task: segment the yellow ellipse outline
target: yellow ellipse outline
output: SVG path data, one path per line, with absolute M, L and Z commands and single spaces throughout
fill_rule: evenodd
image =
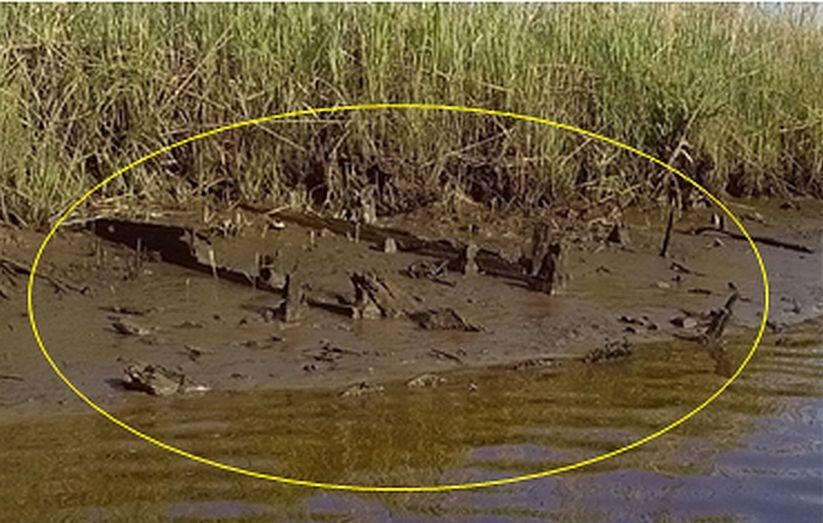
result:
M 291 485 L 356 492 L 439 492 L 475 489 L 516 483 L 550 476 L 584 467 L 617 456 L 664 435 L 693 417 L 716 399 L 738 378 L 757 350 L 765 331 L 769 310 L 770 288 L 766 268 L 757 246 L 739 219 L 717 198 L 701 185 L 674 167 L 638 149 L 606 136 L 571 125 L 542 118 L 505 111 L 471 107 L 424 103 L 369 103 L 293 111 L 241 121 L 207 131 L 163 147 L 135 161 L 104 179 L 67 208 L 55 222 L 40 245 L 33 260 L 27 284 L 27 309 L 30 326 L 37 344 L 45 358 L 59 378 L 82 400 L 97 413 L 128 432 L 169 452 L 212 467 L 250 477 Z M 762 316 L 758 331 L 751 348 L 736 371 L 711 395 L 688 413 L 649 435 L 616 449 L 584 460 L 535 473 L 484 481 L 437 485 L 407 486 L 377 486 L 328 483 L 277 476 L 219 462 L 189 452 L 151 437 L 117 418 L 99 406 L 74 385 L 56 364 L 43 343 L 35 318 L 33 303 L 33 292 L 36 272 L 44 250 L 58 229 L 73 212 L 96 191 L 138 165 L 188 143 L 234 129 L 290 118 L 331 113 L 388 109 L 450 111 L 508 118 L 545 125 L 579 134 L 620 148 L 661 166 L 688 182 L 726 213 L 743 234 L 756 258 L 763 281 L 764 303 Z

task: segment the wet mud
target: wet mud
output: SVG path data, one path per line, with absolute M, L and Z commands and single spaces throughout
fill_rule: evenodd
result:
M 634 348 L 653 342 L 676 342 L 703 356 L 710 373 L 726 376 L 739 364 L 723 347 L 726 337 L 753 338 L 763 304 L 760 274 L 748 245 L 714 226 L 712 208 L 696 209 L 674 219 L 665 257 L 659 255 L 669 213 L 661 209 L 632 210 L 622 214 L 570 209 L 539 217 L 509 216 L 471 208 L 456 213 L 432 208 L 370 224 L 355 224 L 296 212 L 268 213 L 238 208 L 204 224 L 201 212 L 157 212 L 149 221 L 123 215 L 61 230 L 45 254 L 34 298 L 39 328 L 51 356 L 74 384 L 107 409 L 133 401 L 153 402 L 159 390 L 196 401 L 205 394 L 260 390 L 328 391 L 343 398 L 379 398 L 390 383 L 416 383 L 415 390 L 432 388 L 453 373 L 476 369 L 539 373 L 578 372 L 587 365 L 603 365 L 640 357 Z M 786 207 L 777 202 L 740 202 L 731 205 L 753 234 L 807 247 L 809 252 L 769 243 L 760 245 L 772 285 L 771 333 L 823 314 L 822 205 L 812 201 Z M 9 417 L 85 409 L 48 368 L 33 341 L 25 315 L 25 269 L 8 262 L 0 272 L 0 406 Z M 42 236 L 30 231 L 0 228 L 1 251 L 7 260 L 29 262 Z

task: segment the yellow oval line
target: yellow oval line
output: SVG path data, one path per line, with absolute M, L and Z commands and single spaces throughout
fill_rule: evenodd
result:
M 437 492 L 473 489 L 511 484 L 545 477 L 581 468 L 622 454 L 660 437 L 689 420 L 719 397 L 740 375 L 756 352 L 764 334 L 769 311 L 770 288 L 766 268 L 757 246 L 739 219 L 717 198 L 695 181 L 672 166 L 640 150 L 614 139 L 571 125 L 533 116 L 491 109 L 424 103 L 373 103 L 300 110 L 271 115 L 234 123 L 204 132 L 159 149 L 135 161 L 102 180 L 71 205 L 55 222 L 40 245 L 33 260 L 27 284 L 27 308 L 29 321 L 35 340 L 47 362 L 63 382 L 83 401 L 96 412 L 128 432 L 167 451 L 206 465 L 247 476 L 291 485 L 357 492 Z M 44 345 L 36 322 L 33 304 L 33 292 L 36 273 L 44 250 L 58 229 L 77 208 L 94 193 L 116 178 L 151 159 L 191 142 L 243 127 L 291 118 L 331 113 L 373 110 L 425 110 L 448 111 L 509 118 L 548 126 L 572 132 L 613 145 L 663 167 L 691 184 L 722 210 L 742 232 L 755 256 L 762 277 L 764 304 L 760 324 L 751 348 L 731 377 L 707 398 L 688 413 L 646 436 L 619 448 L 590 458 L 540 472 L 484 481 L 437 485 L 403 486 L 379 486 L 329 483 L 285 477 L 251 470 L 223 463 L 200 456 L 153 438 L 112 415 L 94 402 L 71 382 L 56 364 Z

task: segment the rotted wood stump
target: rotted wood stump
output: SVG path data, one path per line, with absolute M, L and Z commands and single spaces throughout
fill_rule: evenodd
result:
M 543 222 L 535 225 L 532 237 L 532 242 L 530 251 L 523 261 L 524 267 L 529 278 L 529 287 L 534 290 L 548 294 L 554 294 L 560 281 L 559 267 L 561 251 L 561 242 L 552 242 L 549 226 Z
M 371 271 L 355 272 L 350 275 L 350 279 L 355 291 L 353 307 L 353 317 L 361 319 L 386 318 L 396 318 L 405 314 L 405 310 L 402 295 L 383 278 Z

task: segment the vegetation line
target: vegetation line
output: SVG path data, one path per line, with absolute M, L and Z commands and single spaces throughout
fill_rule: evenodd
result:
M 0 10 L 0 220 L 21 223 L 45 223 L 66 200 L 148 152 L 218 125 L 291 110 L 368 102 L 416 102 L 483 107 L 544 117 L 610 136 L 660 158 L 675 158 L 676 164 L 713 192 L 737 195 L 823 195 L 823 17 L 819 6 L 695 5 L 239 5 L 7 4 Z M 666 175 L 646 162 L 582 137 L 511 121 L 468 114 L 381 111 L 317 116 L 238 129 L 164 154 L 102 190 L 99 199 L 125 196 L 134 201 L 184 205 L 194 198 L 277 204 L 307 204 L 336 213 L 352 207 L 365 192 L 374 192 L 379 214 L 396 213 L 460 194 L 488 206 L 530 209 L 580 197 L 589 202 L 615 201 L 622 205 L 675 193 L 681 205 L 696 197 L 689 186 L 666 187 Z

